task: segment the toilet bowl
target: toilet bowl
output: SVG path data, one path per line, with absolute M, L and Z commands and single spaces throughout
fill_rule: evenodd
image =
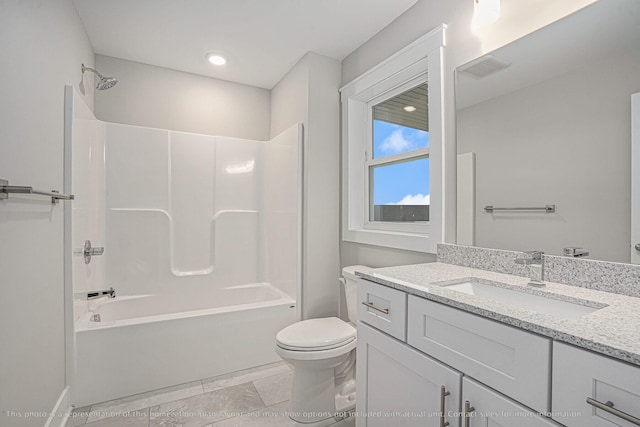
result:
M 365 266 L 352 266 L 343 268 L 341 281 L 344 287 L 348 314 L 350 322 L 346 322 L 336 317 L 309 319 L 295 323 L 281 330 L 276 337 L 276 353 L 293 368 L 293 379 L 289 411 L 289 415 L 295 422 L 310 423 L 323 420 L 351 410 L 355 407 L 355 350 L 357 342 L 356 337 L 356 299 L 357 299 L 355 270 L 367 270 Z

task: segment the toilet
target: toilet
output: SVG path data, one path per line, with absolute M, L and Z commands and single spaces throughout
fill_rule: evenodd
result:
M 308 423 L 320 421 L 355 408 L 355 361 L 357 310 L 357 295 L 355 270 L 364 271 L 370 267 L 358 265 L 343 268 L 341 282 L 345 291 L 349 323 L 335 317 L 309 319 L 298 322 L 284 328 L 276 336 L 276 353 L 293 368 L 293 380 L 289 412 L 290 418 L 297 422 Z

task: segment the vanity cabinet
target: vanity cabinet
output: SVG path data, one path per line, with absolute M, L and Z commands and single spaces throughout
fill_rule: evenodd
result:
M 460 426 L 459 412 L 462 374 L 395 339 L 360 322 L 358 326 L 358 353 L 356 378 L 358 382 L 356 427 L 420 426 L 442 427 L 448 425 L 454 427 Z
M 562 343 L 555 343 L 553 358 L 553 400 L 552 405 L 555 419 L 569 427 L 632 426 L 640 425 L 640 371 L 638 367 Z M 637 424 L 626 420 L 618 411 L 637 418 Z M 598 408 L 599 404 L 607 406 L 602 409 Z
M 449 306 L 364 280 L 359 281 L 359 308 L 357 386 L 357 426 L 444 426 L 447 421 L 452 426 L 469 427 L 494 425 L 523 427 L 552 426 L 583 427 L 640 426 L 640 367 L 632 365 Z M 439 417 L 442 406 L 446 419 Z

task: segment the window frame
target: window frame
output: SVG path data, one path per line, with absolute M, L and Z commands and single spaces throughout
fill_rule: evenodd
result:
M 404 161 L 411 160 L 417 160 L 423 158 L 430 158 L 430 146 L 425 148 L 421 148 L 407 152 L 386 156 L 381 156 L 377 158 L 373 158 L 374 147 L 373 122 L 373 107 L 383 102 L 420 85 L 428 82 L 427 72 L 426 72 L 388 91 L 382 95 L 370 100 L 366 102 L 367 114 L 367 143 L 365 149 L 364 174 L 365 217 L 363 225 L 363 229 L 398 231 L 420 233 L 424 233 L 428 232 L 429 221 L 421 222 L 404 222 L 371 221 L 371 209 L 373 208 L 370 168 L 376 166 L 390 165 Z
M 437 243 L 443 240 L 443 154 L 444 150 L 443 91 L 442 69 L 446 26 L 443 24 L 412 43 L 375 67 L 341 88 L 343 160 L 342 199 L 342 240 L 351 242 L 424 252 L 435 253 Z M 386 157 L 392 161 L 428 155 L 430 165 L 430 210 L 428 222 L 396 222 L 370 221 L 369 212 L 370 196 L 369 167 L 379 159 L 373 159 L 373 127 L 372 106 L 423 83 L 427 83 L 429 92 L 429 147 Z

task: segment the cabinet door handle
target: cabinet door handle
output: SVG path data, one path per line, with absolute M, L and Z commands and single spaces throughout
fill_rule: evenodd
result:
M 476 410 L 475 409 L 475 408 L 471 406 L 470 402 L 467 400 L 465 403 L 464 414 L 463 414 L 465 419 L 464 423 L 464 427 L 469 427 L 470 425 L 470 413 Z
M 449 426 L 449 422 L 445 421 L 445 397 L 450 395 L 450 392 L 446 390 L 444 385 L 442 385 L 440 391 L 440 427 L 444 427 Z
M 368 302 L 363 301 L 362 304 L 372 309 L 380 312 L 384 314 L 389 314 L 389 309 L 382 308 L 375 306 L 375 305 Z
M 614 408 L 614 403 L 610 401 L 603 403 L 591 398 L 587 398 L 586 401 L 587 403 L 613 415 L 623 419 L 635 425 L 640 426 L 640 419 L 633 416 L 624 412 Z

